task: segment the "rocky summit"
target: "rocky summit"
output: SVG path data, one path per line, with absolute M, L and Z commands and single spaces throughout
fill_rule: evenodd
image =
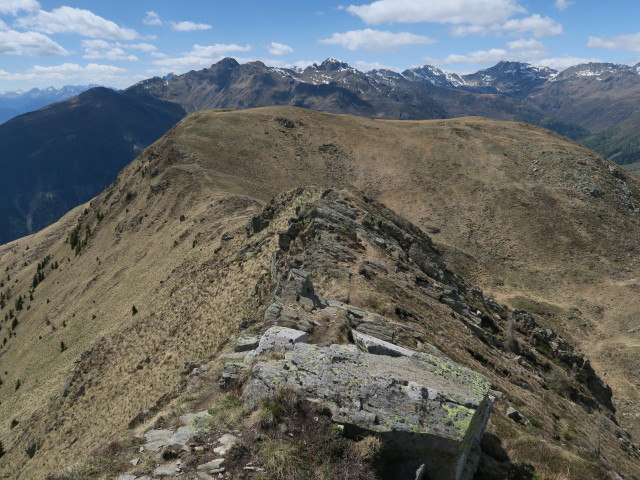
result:
M 240 112 L 199 112 L 186 118 L 126 167 L 107 190 L 42 232 L 1 247 L 3 337 L 0 395 L 2 457 L 0 472 L 5 478 L 29 479 L 113 478 L 122 480 L 172 478 L 374 479 L 634 478 L 640 465 L 634 411 L 635 386 L 626 381 L 635 361 L 632 331 L 636 262 L 622 260 L 637 248 L 639 183 L 600 156 L 547 131 L 525 125 L 473 118 L 453 121 L 393 122 L 323 114 L 295 108 L 271 108 Z M 608 217 L 609 230 L 597 228 Z

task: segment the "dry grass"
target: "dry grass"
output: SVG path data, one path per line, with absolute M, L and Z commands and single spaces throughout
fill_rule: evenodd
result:
M 259 456 L 263 464 L 271 476 L 275 480 L 302 480 L 310 477 L 312 461 L 309 452 L 302 443 L 297 441 L 283 442 L 275 440 L 266 440 L 260 447 L 259 452 Z
M 208 412 L 212 417 L 209 421 L 212 427 L 220 429 L 231 429 L 237 427 L 240 422 L 246 417 L 247 413 L 242 400 L 235 393 L 227 393 L 210 408 L 209 407 Z
M 614 388 L 623 424 L 635 429 L 639 388 L 633 380 L 640 361 L 638 334 L 627 334 L 640 307 L 639 282 L 640 229 L 636 216 L 620 202 L 622 186 L 598 157 L 576 144 L 534 127 L 475 118 L 416 122 L 378 121 L 285 108 L 269 108 L 240 112 L 200 112 L 185 119 L 170 134 L 129 165 L 107 191 L 39 234 L 0 247 L 0 277 L 16 294 L 27 294 L 38 263 L 48 254 L 59 264 L 34 291 L 34 298 L 19 315 L 20 324 L 0 352 L 0 417 L 21 421 L 13 430 L 6 421 L 0 424 L 0 439 L 7 450 L 0 472 L 20 472 L 17 478 L 30 479 L 60 467 L 61 459 L 85 460 L 104 437 L 120 435 L 140 412 L 181 393 L 183 362 L 213 356 L 253 309 L 252 294 L 269 267 L 277 239 L 272 236 L 259 252 L 248 252 L 241 261 L 237 255 L 248 243 L 243 227 L 272 195 L 300 186 L 354 184 L 421 227 L 438 227 L 434 240 L 443 247 L 451 265 L 504 303 L 534 301 L 547 325 L 575 341 Z M 496 387 L 514 393 L 509 401 L 520 401 L 548 426 L 539 433 L 550 439 L 556 426 L 547 410 L 579 417 L 580 407 L 568 406 L 553 392 L 542 398 L 511 383 L 518 377 L 539 386 L 526 371 L 507 379 L 469 357 L 466 348 L 477 350 L 501 368 L 511 368 L 506 358 L 494 358 L 473 337 L 442 322 L 449 312 L 411 298 L 412 291 L 389 291 L 374 299 L 371 291 L 352 283 L 346 271 L 318 273 L 317 290 L 335 299 L 358 299 L 393 316 L 390 306 L 399 303 L 420 314 L 425 339 L 495 379 Z M 79 220 L 93 230 L 88 244 L 77 257 L 64 239 Z M 93 348 L 95 352 L 80 364 L 82 371 L 62 407 L 58 397 L 80 354 Z M 37 437 L 43 445 L 34 458 L 26 462 L 22 451 L 31 437 Z M 585 182 L 607 193 L 597 200 L 581 189 Z M 283 129 L 273 118 L 286 116 L 297 123 L 295 129 Z M 629 178 L 625 184 L 635 199 L 640 197 L 637 182 Z M 620 451 L 614 442 L 605 446 L 612 456 Z M 1 322 L 0 340 L 9 333 L 7 325 Z M 219 238 L 227 231 L 235 237 L 226 243 Z M 86 392 L 72 400 L 83 384 Z M 587 432 L 576 432 L 574 443 Z M 60 353 L 61 340 L 69 348 Z M 22 388 L 13 390 L 18 378 Z

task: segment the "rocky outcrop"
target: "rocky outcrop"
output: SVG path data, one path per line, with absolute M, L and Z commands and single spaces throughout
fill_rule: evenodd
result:
M 250 405 L 256 405 L 264 398 L 274 395 L 279 388 L 291 388 L 303 398 L 328 405 L 334 422 L 344 425 L 345 435 L 356 436 L 364 431 L 380 435 L 384 442 L 387 470 L 394 473 L 386 478 L 415 479 L 418 472 L 438 472 L 438 479 L 453 480 L 472 478 L 479 458 L 479 444 L 491 410 L 490 382 L 484 377 L 445 358 L 410 350 L 355 332 L 359 348 L 354 345 L 332 345 L 327 347 L 287 341 L 294 331 L 275 327 L 266 332 L 264 337 L 276 348 L 288 344 L 285 360 L 260 362 L 254 367 L 251 378 L 244 392 L 245 401 Z M 273 339 L 281 337 L 282 343 Z
M 184 363 L 184 396 L 163 412 L 151 407 L 136 419 L 156 418 L 142 446 L 131 451 L 133 467 L 120 480 L 146 480 L 160 476 L 182 478 L 258 478 L 279 475 L 266 445 L 289 449 L 306 464 L 296 475 L 282 478 L 417 479 L 469 479 L 528 478 L 533 469 L 522 462 L 521 452 L 511 460 L 512 446 L 535 445 L 548 457 L 559 445 L 549 440 L 575 435 L 558 422 L 564 409 L 589 423 L 597 416 L 612 432 L 616 425 L 612 412 L 606 410 L 606 387 L 586 361 L 567 341 L 543 325 L 544 320 L 524 311 L 509 311 L 449 269 L 428 236 L 389 210 L 357 192 L 307 188 L 286 193 L 265 207 L 246 227 L 246 240 L 240 229 L 224 235 L 225 247 L 216 252 L 230 262 L 252 261 L 261 252 L 262 262 L 250 302 L 238 320 L 238 329 L 213 356 Z M 81 361 L 62 396 L 62 408 L 72 407 L 75 390 L 90 382 L 83 376 L 93 355 Z M 355 454 L 371 441 L 383 446 L 365 460 Z M 636 450 L 621 428 L 617 441 L 633 455 Z M 174 412 L 190 407 L 210 410 L 178 417 Z M 558 450 L 563 462 L 574 458 L 567 448 Z M 587 387 L 600 381 L 604 396 Z M 356 465 L 361 477 L 342 467 Z M 580 468 L 582 457 L 576 457 L 571 468 Z
M 522 310 L 515 310 L 513 314 L 514 324 L 519 331 L 530 338 L 539 351 L 557 360 L 571 369 L 574 377 L 587 388 L 597 402 L 613 412 L 616 412 L 612 402 L 612 390 L 595 372 L 588 358 L 581 354 L 575 352 L 573 346 L 562 337 L 550 329 L 545 329 L 538 324 L 530 313 Z M 595 402 L 573 391 L 572 396 L 589 407 L 595 406 Z

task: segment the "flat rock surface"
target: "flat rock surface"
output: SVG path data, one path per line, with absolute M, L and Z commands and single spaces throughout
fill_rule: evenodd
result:
M 145 441 L 144 448 L 147 450 L 156 451 L 160 451 L 162 447 L 168 443 L 169 438 L 174 434 L 174 430 L 163 429 L 158 430 L 150 430 L 145 433 Z
M 334 420 L 343 423 L 350 423 L 375 431 L 399 431 L 433 434 L 456 441 L 462 441 L 467 434 L 476 411 L 487 401 L 490 383 L 486 378 L 447 359 L 416 352 L 411 357 L 378 355 L 362 352 L 352 345 L 333 345 L 325 348 L 307 344 L 297 344 L 294 349 L 286 354 L 285 360 L 262 362 L 254 367 L 253 377 L 244 393 L 249 404 L 273 393 L 274 389 L 287 386 L 299 392 L 301 396 L 321 400 L 334 407 Z

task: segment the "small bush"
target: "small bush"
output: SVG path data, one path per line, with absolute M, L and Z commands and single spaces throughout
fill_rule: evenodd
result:
M 136 315 L 138 312 L 138 311 L 134 304 L 132 307 L 131 313 L 132 311 L 132 316 Z
M 310 455 L 303 443 L 295 441 L 284 443 L 277 441 L 267 441 L 260 445 L 259 454 L 263 464 L 274 480 L 301 480 L 310 478 L 312 463 Z
M 16 427 L 19 423 L 19 421 L 15 419 L 12 419 L 10 423 L 10 429 L 12 429 Z
M 258 423 L 261 428 L 266 429 L 272 428 L 282 421 L 284 417 L 292 413 L 297 407 L 299 402 L 299 398 L 293 390 L 288 388 L 284 388 L 277 391 L 273 398 L 263 400 L 262 404 L 257 414 L 258 418 Z
M 236 395 L 232 393 L 227 393 L 213 407 L 208 409 L 208 413 L 213 417 L 210 420 L 212 426 L 219 428 L 230 428 L 236 426 L 244 417 L 246 413 L 244 407 L 243 401 Z
M 265 400 L 262 405 L 257 414 L 258 418 L 258 424 L 261 428 L 266 430 L 274 427 L 282 420 L 283 414 L 281 409 L 278 404 L 272 401 Z
M 354 448 L 356 456 L 360 461 L 369 463 L 374 461 L 379 454 L 382 450 L 383 444 L 379 438 L 375 436 L 368 436 L 363 439 L 355 444 Z

